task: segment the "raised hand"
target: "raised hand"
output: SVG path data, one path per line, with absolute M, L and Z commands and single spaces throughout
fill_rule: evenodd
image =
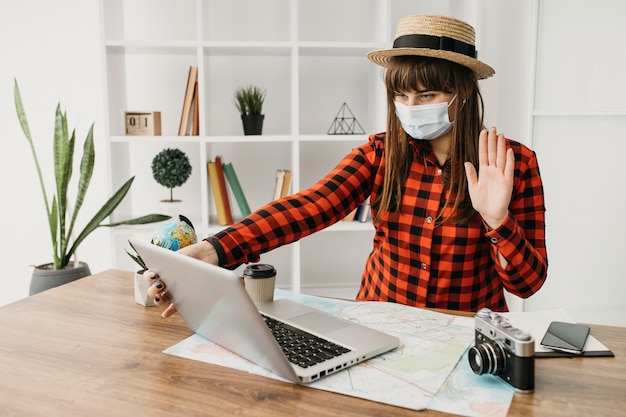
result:
M 500 226 L 508 216 L 508 207 L 511 199 L 515 160 L 513 149 L 506 149 L 506 141 L 503 135 L 497 133 L 495 127 L 488 130 L 481 131 L 479 138 L 479 163 L 478 172 L 471 162 L 465 162 L 465 167 L 471 201 L 474 209 L 478 211 L 487 225 L 494 229 Z

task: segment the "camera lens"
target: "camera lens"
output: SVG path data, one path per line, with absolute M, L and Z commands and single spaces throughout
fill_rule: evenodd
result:
M 491 374 L 498 375 L 506 368 L 506 357 L 504 353 L 504 350 L 500 342 L 496 340 L 492 340 L 473 346 L 468 353 L 468 359 L 471 367 L 474 373 L 479 375 L 486 374 Z

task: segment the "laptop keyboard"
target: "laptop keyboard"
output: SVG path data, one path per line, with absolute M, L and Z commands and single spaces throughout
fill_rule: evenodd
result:
M 309 367 L 345 353 L 350 352 L 350 349 L 339 345 L 291 326 L 287 324 L 268 317 L 264 315 L 261 315 L 290 362 L 303 368 Z

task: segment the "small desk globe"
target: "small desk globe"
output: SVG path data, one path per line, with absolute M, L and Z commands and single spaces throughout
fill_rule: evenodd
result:
M 152 237 L 151 243 L 171 250 L 176 251 L 186 246 L 197 243 L 197 235 L 191 221 L 182 215 L 179 215 L 179 220 L 168 221 L 160 225 L 155 231 Z

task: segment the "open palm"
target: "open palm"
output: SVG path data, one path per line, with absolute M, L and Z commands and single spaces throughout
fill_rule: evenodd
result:
M 488 130 L 481 131 L 479 138 L 479 163 L 478 172 L 472 163 L 465 162 L 466 173 L 470 197 L 474 209 L 478 211 L 487 225 L 492 228 L 497 228 L 503 223 L 508 215 L 508 208 L 511 198 L 515 160 L 513 149 L 506 149 L 506 141 L 503 135 L 497 133 L 495 127 Z

